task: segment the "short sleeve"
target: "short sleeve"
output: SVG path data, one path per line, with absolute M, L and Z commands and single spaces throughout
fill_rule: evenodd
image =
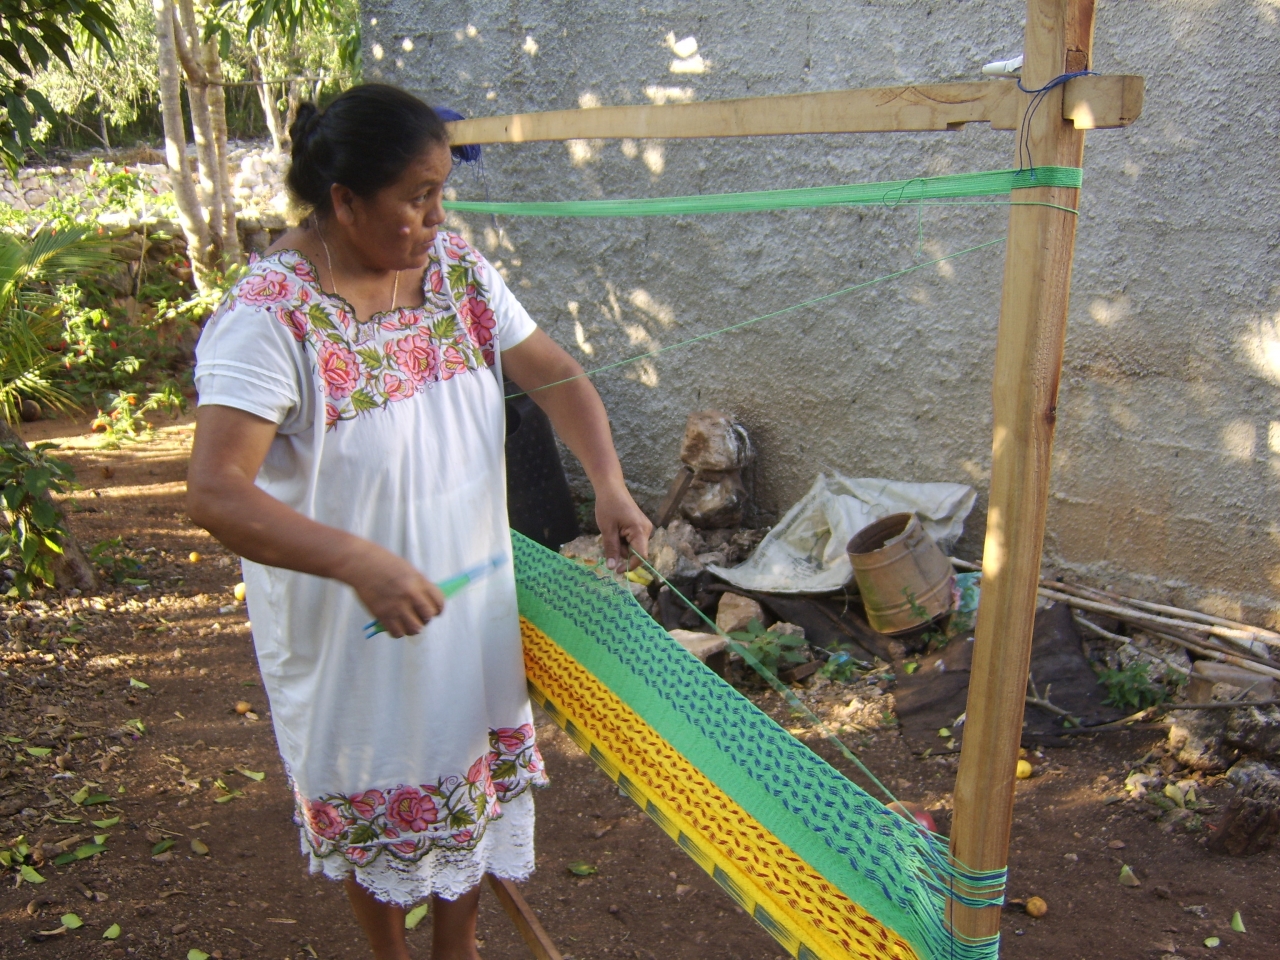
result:
M 517 345 L 529 337 L 538 327 L 527 311 L 510 290 L 499 271 L 477 251 L 483 281 L 487 289 L 489 305 L 494 313 L 499 349 L 504 351 Z
M 310 390 L 304 386 L 311 380 L 304 348 L 287 325 L 279 320 L 269 306 L 231 301 L 206 324 L 196 348 L 195 382 L 199 406 L 218 405 L 239 409 L 264 418 L 278 425 L 283 433 L 291 433 L 309 426 Z

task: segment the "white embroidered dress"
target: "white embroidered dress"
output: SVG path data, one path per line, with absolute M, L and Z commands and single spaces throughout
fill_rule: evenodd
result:
M 491 265 L 459 236 L 439 233 L 424 278 L 425 306 L 391 311 L 358 324 L 348 303 L 321 290 L 310 262 L 293 250 L 258 259 L 210 319 L 197 346 L 196 382 L 200 403 L 240 408 L 279 425 L 256 484 L 268 493 L 319 522 L 359 534 L 407 559 L 437 583 L 502 553 L 507 564 L 447 600 L 445 611 L 415 638 L 363 637 L 370 616 L 352 589 L 340 582 L 243 561 L 253 635 L 279 745 L 295 792 L 304 848 L 313 870 L 337 879 L 350 873 L 381 900 L 406 905 L 436 892 L 453 900 L 478 883 L 486 871 L 521 880 L 533 870 L 533 804 L 528 786 L 546 782 L 534 735 L 522 660 L 505 499 L 500 352 L 530 335 L 536 326 Z

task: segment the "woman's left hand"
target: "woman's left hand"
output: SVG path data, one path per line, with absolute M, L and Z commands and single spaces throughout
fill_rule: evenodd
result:
M 629 570 L 639 566 L 639 560 L 631 554 L 631 549 L 643 556 L 647 555 L 649 537 L 653 529 L 653 524 L 637 505 L 623 484 L 619 483 L 606 489 L 596 489 L 596 519 L 601 532 L 608 565 L 613 570 Z

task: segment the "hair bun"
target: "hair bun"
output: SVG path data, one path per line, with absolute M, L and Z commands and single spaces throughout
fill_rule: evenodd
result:
M 290 126 L 289 135 L 295 150 L 305 147 L 306 143 L 314 133 L 320 122 L 322 115 L 314 103 L 308 101 L 300 104 L 297 109 L 294 121 Z

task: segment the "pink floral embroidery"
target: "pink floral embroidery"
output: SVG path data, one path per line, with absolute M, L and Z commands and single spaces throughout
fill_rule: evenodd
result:
M 496 322 L 493 312 L 486 301 L 476 295 L 473 287 L 467 298 L 463 300 L 459 307 L 459 313 L 465 324 L 470 337 L 477 346 L 483 347 L 491 343 Z
M 423 279 L 424 306 L 398 309 L 378 316 L 373 323 L 359 323 L 344 302 L 320 290 L 314 267 L 295 251 L 283 251 L 255 262 L 249 274 L 235 286 L 219 310 L 219 316 L 237 304 L 274 305 L 274 316 L 313 357 L 324 402 L 326 428 L 410 398 L 434 385 L 496 364 L 497 320 L 488 298 L 484 258 L 460 237 L 442 233 L 441 246 L 434 249 Z
M 306 259 L 300 258 L 293 264 L 292 270 L 296 276 L 308 283 L 314 284 L 318 284 L 318 280 L 314 273 L 311 264 Z
M 291 286 L 286 276 L 278 271 L 267 269 L 260 273 L 250 274 L 236 286 L 236 294 L 243 302 L 255 305 L 265 305 L 278 302 L 285 299 L 291 291 Z
M 406 830 L 417 832 L 425 831 L 439 818 L 439 812 L 433 800 L 415 788 L 403 787 L 391 794 L 387 801 L 387 817 L 396 825 Z
M 366 865 L 383 853 L 413 863 L 434 848 L 469 849 L 482 838 L 488 822 L 502 815 L 502 806 L 532 786 L 548 782 L 530 723 L 518 727 L 490 730 L 490 749 L 471 764 L 465 774 L 445 776 L 435 784 L 401 785 L 392 788 L 368 789 L 351 795 L 331 794 L 313 800 L 295 794 L 300 820 L 308 847 L 319 857 L 339 856 L 356 865 Z
M 415 388 L 411 381 L 405 379 L 389 373 L 383 375 L 383 391 L 387 398 L 393 402 L 408 399 L 415 395 Z
M 308 315 L 302 310 L 281 307 L 278 312 L 278 317 L 289 329 L 297 342 L 304 342 L 310 327 Z
M 356 814 L 365 819 L 371 819 L 375 814 L 376 810 L 386 802 L 384 795 L 381 791 L 374 789 L 353 795 L 349 798 L 352 808 Z
M 352 351 L 341 345 L 325 339 L 319 346 L 317 360 L 320 375 L 324 383 L 326 396 L 335 399 L 342 399 L 350 396 L 359 384 L 362 373 L 358 359 Z
M 337 839 L 342 833 L 345 827 L 344 822 L 337 810 L 331 804 L 320 801 L 309 801 L 306 813 L 309 828 L 319 835 L 330 840 Z
M 427 334 L 415 333 L 387 343 L 385 347 L 387 354 L 416 387 L 432 380 L 439 379 L 440 351 Z

